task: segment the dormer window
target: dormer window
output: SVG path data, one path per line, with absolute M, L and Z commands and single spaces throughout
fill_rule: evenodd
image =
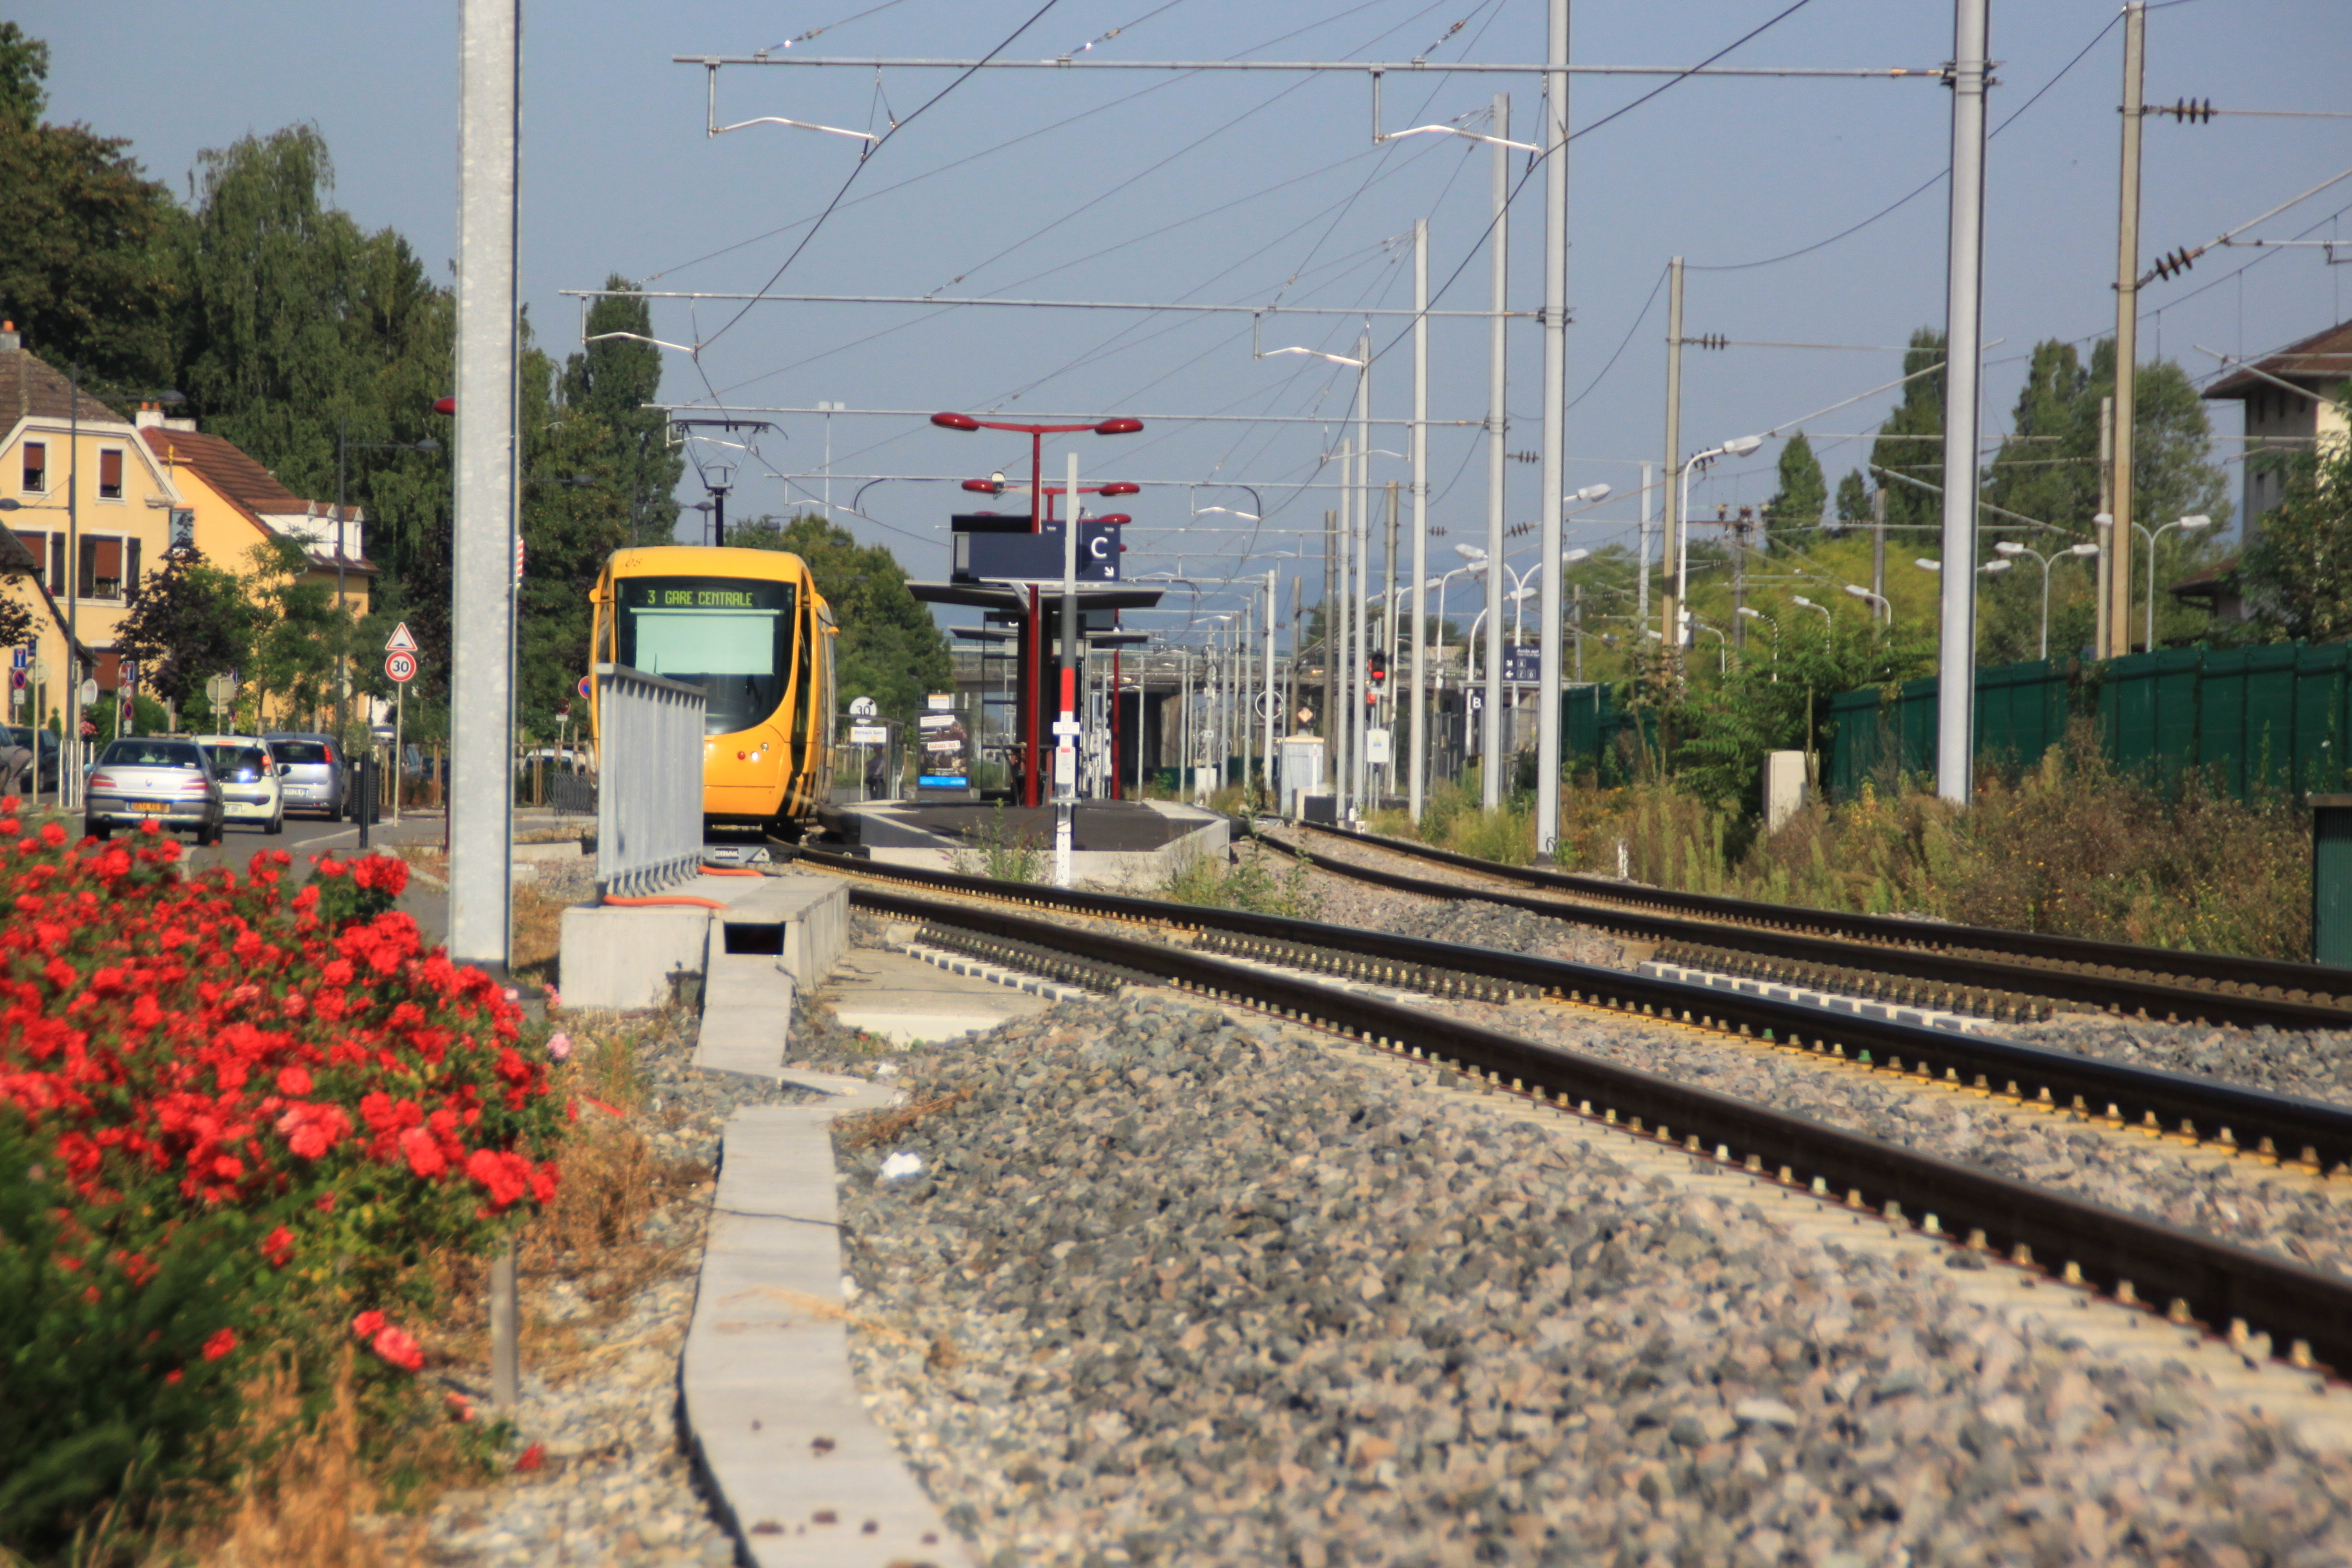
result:
M 22 444 L 22 489 L 28 493 L 46 493 L 46 443 L 37 441 L 27 441 Z
M 99 453 L 98 495 L 100 499 L 119 500 L 123 498 L 123 473 L 124 451 L 119 448 L 103 448 Z

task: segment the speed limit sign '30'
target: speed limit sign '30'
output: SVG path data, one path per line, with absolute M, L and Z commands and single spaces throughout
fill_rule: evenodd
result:
M 386 675 L 395 683 L 405 683 L 413 679 L 417 671 L 416 658 L 411 652 L 395 651 L 387 654 L 384 667 Z

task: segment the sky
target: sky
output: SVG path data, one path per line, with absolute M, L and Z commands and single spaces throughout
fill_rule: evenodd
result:
M 1224 0 L 834 0 L 822 4 L 526 2 L 521 271 L 532 322 L 551 349 L 577 344 L 583 290 L 617 272 L 655 290 L 1319 307 L 1328 315 L 657 300 L 665 356 L 667 400 L 752 407 L 1145 417 L 1140 436 L 1063 438 L 1085 481 L 1138 480 L 1125 572 L 1186 579 L 1152 621 L 1173 631 L 1235 604 L 1243 573 L 1293 575 L 1318 547 L 1356 372 L 1285 347 L 1351 356 L 1367 310 L 1411 307 L 1414 220 L 1427 218 L 1435 309 L 1488 309 L 1492 149 L 1453 135 L 1375 142 L 1364 74 L 727 67 L 715 77 L 720 125 L 774 116 L 882 135 L 880 144 L 771 124 L 708 135 L 709 72 L 674 55 L 1151 60 L 1541 61 L 1543 0 L 1314 0 L 1275 7 Z M 1687 257 L 1686 333 L 1821 347 L 1685 350 L 1684 450 L 1774 429 L 1895 379 L 1907 334 L 1944 320 L 1950 93 L 1934 79 L 1582 77 L 1569 89 L 1568 488 L 1606 482 L 1616 494 L 1569 521 L 1571 547 L 1633 541 L 1643 463 L 1663 462 L 1666 259 Z M 11 15 L 52 46 L 51 117 L 129 138 L 150 173 L 185 192 L 200 150 L 312 121 L 334 153 L 338 201 L 366 225 L 398 228 L 437 269 L 455 253 L 457 6 L 374 7 L 240 0 L 170 7 L 105 0 L 17 0 Z M 1987 439 L 2004 430 L 2032 344 L 2113 332 L 2122 28 L 2111 0 L 1994 5 L 1984 280 Z M 1936 68 L 1951 52 L 1947 0 L 1579 0 L 1571 54 L 1578 63 L 1687 68 L 1755 32 L 1723 65 Z M 2352 10 L 2340 0 L 2168 0 L 2147 18 L 2147 100 L 2208 99 L 2222 109 L 2343 110 Z M 2352 118 L 2224 117 L 2202 125 L 2146 121 L 2142 256 L 2201 243 L 2352 166 Z M 1026 437 L 947 433 L 899 411 L 831 420 L 830 483 L 838 520 L 924 578 L 943 577 L 955 477 L 1026 471 Z M 2351 271 L 2312 249 L 2220 250 L 2142 295 L 2141 351 L 2209 380 L 2221 354 L 2260 353 L 2343 319 Z M 1484 532 L 1488 322 L 1440 317 L 1429 324 L 1431 559 Z M 724 478 L 732 517 L 795 511 L 826 492 L 827 419 L 780 411 L 740 449 L 697 437 L 682 497 Z M 1535 76 L 1391 74 L 1380 123 L 1484 128 L 1492 94 L 1509 93 L 1515 140 L 1539 123 Z M 1542 178 L 1510 154 L 1509 307 L 1541 303 Z M 1887 391 L 1801 422 L 1834 487 L 1896 395 Z M 1510 447 L 1540 446 L 1540 339 L 1527 317 L 1508 325 Z M 1411 414 L 1413 347 L 1404 317 L 1373 318 L 1372 414 Z M 1697 480 L 1693 511 L 1764 501 L 1774 490 L 1778 440 Z M 2248 237 L 2352 238 L 2352 179 L 2261 224 Z M 1508 464 L 1507 520 L 1533 518 L 1539 467 Z M 2235 458 L 2236 407 L 2215 405 L 2216 458 Z M 1406 460 L 1377 455 L 1374 482 L 1411 481 Z M 1403 454 L 1408 431 L 1386 426 L 1372 444 Z

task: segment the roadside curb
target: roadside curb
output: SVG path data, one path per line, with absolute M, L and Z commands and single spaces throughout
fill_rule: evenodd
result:
M 844 1113 L 883 1108 L 895 1098 L 888 1086 L 868 1080 L 787 1068 L 777 1078 L 829 1096 L 815 1104 L 745 1106 L 731 1115 L 723 1136 L 721 1168 L 680 1375 L 683 1408 L 692 1448 L 722 1522 L 736 1537 L 743 1560 L 763 1568 L 933 1568 L 975 1562 L 868 1412 L 849 1365 L 832 1122 Z

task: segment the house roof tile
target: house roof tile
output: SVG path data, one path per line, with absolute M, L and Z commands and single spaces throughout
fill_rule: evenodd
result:
M 2240 368 L 2203 390 L 2206 399 L 2241 400 L 2275 388 L 2275 384 L 2254 373 L 2258 370 L 2289 381 L 2325 388 L 2352 379 L 2352 322 L 2345 322 L 2318 332 L 2271 355 L 2249 362 L 2249 368 Z
M 0 416 L 9 426 L 30 415 L 63 420 L 74 416 L 77 404 L 72 381 L 27 349 L 0 349 Z M 129 424 L 128 419 L 85 390 L 78 397 L 79 417 L 85 421 Z

